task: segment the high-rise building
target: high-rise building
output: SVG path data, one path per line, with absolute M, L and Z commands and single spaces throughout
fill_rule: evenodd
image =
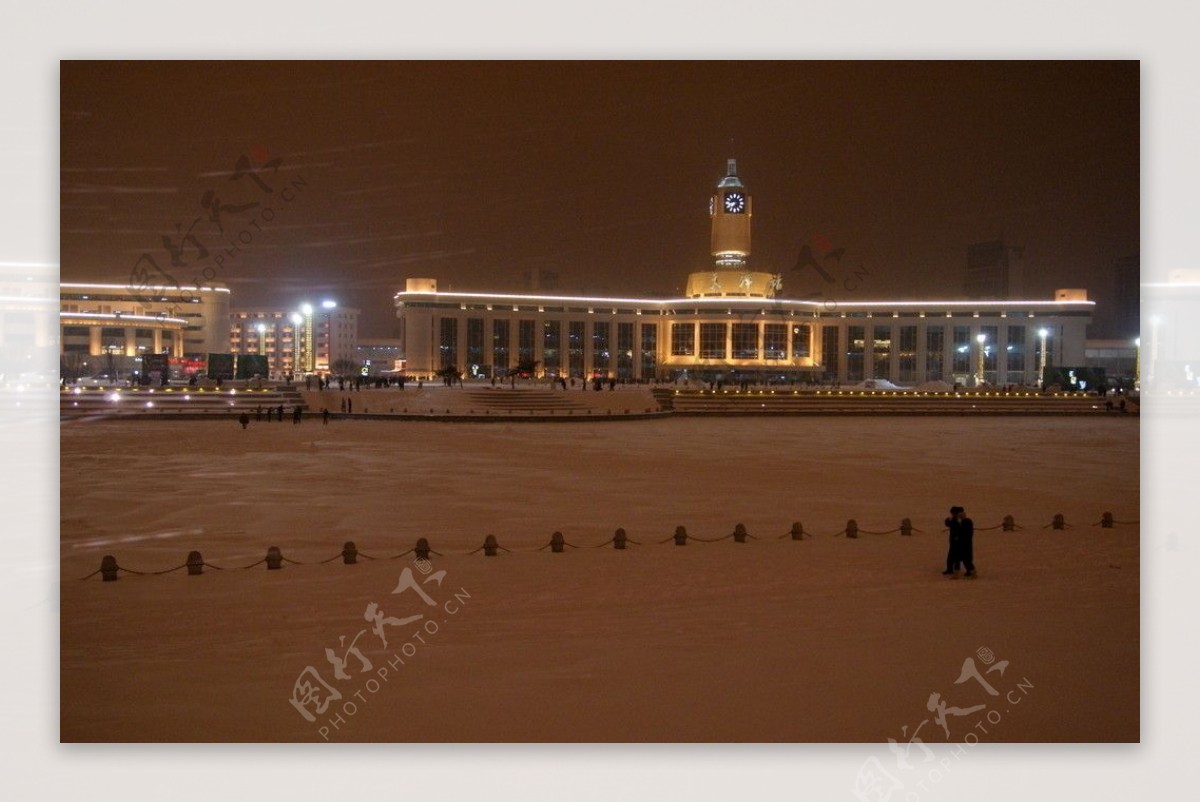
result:
M 968 298 L 1001 300 L 1020 297 L 1023 291 L 1024 247 L 1010 246 L 1001 241 L 990 241 L 971 245 L 967 248 L 967 263 L 963 294 Z
M 1115 263 L 1114 290 L 1112 302 L 1112 332 L 1115 337 L 1129 339 L 1138 337 L 1140 333 L 1140 255 L 1122 257 Z

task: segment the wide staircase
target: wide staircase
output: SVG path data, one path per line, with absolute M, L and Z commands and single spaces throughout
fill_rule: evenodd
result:
M 609 392 L 551 390 L 546 388 L 474 388 L 405 394 L 386 399 L 378 393 L 355 394 L 355 417 L 443 417 L 469 419 L 517 418 L 535 420 L 686 415 L 691 416 L 856 415 L 1121 415 L 1117 400 L 1087 394 L 983 391 L 936 392 L 869 390 L 696 390 L 659 387 Z M 305 396 L 295 385 L 263 388 L 232 387 L 106 388 L 64 388 L 60 393 L 60 418 L 107 417 L 153 419 L 222 417 L 246 412 L 255 418 L 268 410 L 290 416 L 297 406 L 311 415 L 325 404 L 336 414 L 338 410 L 327 400 L 306 404 Z M 1156 409 L 1195 412 L 1200 397 L 1151 399 Z M 1140 413 L 1138 401 L 1127 398 L 1125 415 Z
M 659 408 L 649 393 L 625 390 L 615 394 L 607 391 L 554 390 L 538 388 L 507 389 L 501 388 L 469 389 L 459 395 L 452 406 L 455 413 L 523 416 L 582 416 L 641 415 L 657 413 Z
M 230 387 L 224 388 L 174 386 L 166 388 L 128 387 L 68 387 L 60 390 L 60 418 L 100 417 L 179 418 L 195 417 L 210 418 L 247 413 L 254 417 L 268 410 L 277 412 L 282 404 L 285 415 L 291 415 L 296 406 L 304 407 L 304 399 L 294 386 L 285 386 L 264 388 Z
M 567 392 L 536 389 L 508 390 L 480 390 L 467 390 L 460 398 L 459 409 L 465 404 L 470 409 L 485 410 L 489 409 L 509 413 L 563 411 L 579 411 L 587 409 L 587 405 L 574 394 Z
M 1104 397 L 1077 393 L 1053 393 L 982 391 L 936 392 L 861 390 L 794 391 L 790 390 L 688 390 L 656 389 L 655 394 L 662 406 L 678 415 L 1020 415 L 1092 415 L 1121 414 L 1115 409 L 1109 412 Z M 1131 400 L 1127 400 L 1126 413 L 1136 414 L 1139 406 Z

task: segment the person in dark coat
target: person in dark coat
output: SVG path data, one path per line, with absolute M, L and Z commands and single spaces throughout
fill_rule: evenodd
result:
M 329 421 L 330 415 L 328 408 L 323 408 L 322 415 L 324 425 L 327 425 Z
M 973 521 L 965 516 L 965 509 L 960 506 L 953 506 L 950 510 L 950 517 L 945 520 L 945 524 L 949 530 L 949 547 L 946 570 L 942 574 L 953 577 L 960 564 L 966 568 L 965 576 L 970 577 L 975 576 L 975 567 L 973 561 Z
M 247 429 L 250 419 L 247 413 L 243 412 L 239 417 L 239 421 L 243 429 Z

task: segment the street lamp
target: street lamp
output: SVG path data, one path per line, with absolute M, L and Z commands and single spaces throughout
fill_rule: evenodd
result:
M 1045 386 L 1045 374 L 1047 363 L 1047 339 L 1050 331 L 1046 328 L 1042 328 L 1037 331 L 1040 339 L 1039 383 L 1038 381 L 1039 388 L 1044 390 Z
M 975 337 L 979 345 L 979 349 L 976 378 L 976 387 L 983 385 L 985 380 L 984 370 L 986 350 L 985 344 L 986 340 L 986 334 L 980 333 Z
M 258 352 L 259 356 L 266 356 L 266 337 L 265 339 L 266 326 L 262 321 L 256 324 L 255 328 L 258 334 Z M 267 375 L 270 376 L 269 362 L 268 361 Z

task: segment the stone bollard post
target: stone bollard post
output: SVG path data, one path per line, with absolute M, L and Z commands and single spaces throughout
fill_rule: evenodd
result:
M 1014 518 L 1011 514 L 1004 517 L 1002 523 L 1002 531 L 1008 532 L 1015 531 L 1016 526 Z
M 858 538 L 858 526 L 856 520 L 851 519 L 846 522 L 845 534 L 847 538 Z
M 355 564 L 357 560 L 358 551 L 354 542 L 352 541 L 347 541 L 344 545 L 341 554 L 346 565 Z
M 280 548 L 273 546 L 268 549 L 265 560 L 269 570 L 277 570 L 282 568 L 282 562 L 283 558 Z
M 550 541 L 551 551 L 555 553 L 560 553 L 564 552 L 564 547 L 565 539 L 560 531 L 556 531 L 552 535 Z
M 901 520 L 900 529 L 901 536 L 911 536 L 913 531 L 911 519 L 905 518 Z
M 203 572 L 204 561 L 200 552 L 193 550 L 187 556 L 187 567 L 188 575 L 201 575 Z
M 626 531 L 622 528 L 618 528 L 614 533 L 613 542 L 614 549 L 622 550 L 626 549 L 627 539 Z
M 428 560 L 431 549 L 428 540 L 424 537 L 419 537 L 413 550 L 417 559 Z
M 1056 530 L 1065 530 L 1065 517 L 1060 512 L 1054 515 L 1052 522 L 1052 528 Z
M 497 539 L 493 534 L 489 534 L 485 539 L 484 546 L 484 552 L 485 556 L 497 556 L 499 545 Z
M 789 533 L 792 540 L 802 540 L 804 535 L 802 524 L 799 522 L 794 522 Z
M 677 526 L 673 536 L 674 544 L 678 546 L 683 546 L 687 545 L 687 539 L 688 537 L 687 532 L 684 526 Z
M 1114 518 L 1111 512 L 1106 511 L 1102 514 L 1101 523 L 1101 528 L 1114 528 Z
M 109 555 L 105 555 L 102 559 L 100 570 L 103 581 L 116 581 L 118 578 L 118 565 L 115 556 Z
M 738 543 L 746 543 L 747 536 L 748 534 L 746 528 L 743 523 L 738 523 L 735 527 L 733 534 L 733 539 Z

